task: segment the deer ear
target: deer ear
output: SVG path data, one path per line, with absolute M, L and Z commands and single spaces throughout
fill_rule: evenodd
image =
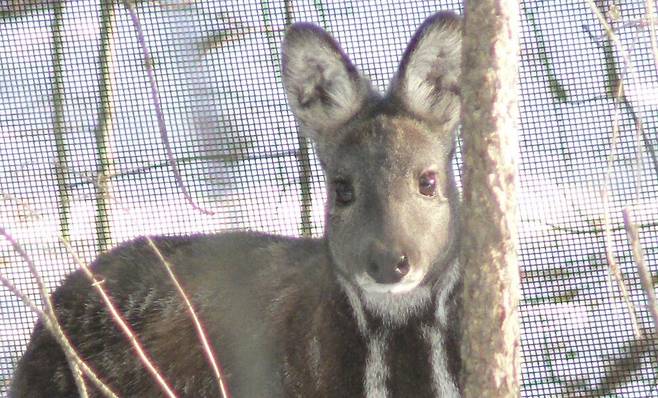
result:
M 301 124 L 304 132 L 312 137 L 316 134 L 335 129 L 353 117 L 362 107 L 370 92 L 370 84 L 358 71 L 331 36 L 319 27 L 306 23 L 297 23 L 288 28 L 282 46 L 282 69 L 283 81 L 291 109 Z
M 459 89 L 459 84 L 461 65 L 461 17 L 451 12 L 444 11 L 433 15 L 424 21 L 412 38 L 402 58 L 397 73 L 390 86 L 389 95 L 395 99 L 407 111 L 415 116 L 432 124 L 438 123 L 445 124 L 449 123 L 456 124 L 459 119 L 460 106 Z

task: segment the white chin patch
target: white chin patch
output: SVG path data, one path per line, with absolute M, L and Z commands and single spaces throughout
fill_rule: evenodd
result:
M 397 283 L 387 284 L 376 283 L 373 278 L 365 272 L 356 276 L 355 280 L 358 286 L 366 293 L 384 293 L 399 294 L 408 292 L 416 288 L 424 278 L 424 273 L 418 272 L 413 272 L 408 275 L 401 281 Z

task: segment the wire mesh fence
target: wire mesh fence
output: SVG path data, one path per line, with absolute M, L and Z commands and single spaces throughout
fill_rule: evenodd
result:
M 313 21 L 330 31 L 376 86 L 384 90 L 408 39 L 424 18 L 440 9 L 460 10 L 460 1 L 273 1 L 139 2 L 136 6 L 137 24 L 124 5 L 111 2 L 14 0 L 0 4 L 0 222 L 27 250 L 52 290 L 76 264 L 59 239 L 64 236 L 87 261 L 116 244 L 142 234 L 183 234 L 244 228 L 290 235 L 321 236 L 323 228 L 323 177 L 311 146 L 297 135 L 297 125 L 288 109 L 280 80 L 279 44 L 285 27 L 294 21 Z M 653 329 L 622 218 L 622 208 L 630 208 L 655 282 L 658 264 L 658 51 L 652 44 L 652 21 L 645 1 L 593 1 L 558 0 L 525 2 L 522 7 L 521 64 L 520 254 L 522 281 L 523 397 L 577 396 L 658 397 L 658 353 L 652 341 Z M 28 341 L 35 317 L 8 289 L 0 289 L 0 395 L 4 394 L 14 366 Z M 37 302 L 37 289 L 21 257 L 2 241 L 0 271 Z M 626 295 L 609 264 L 617 262 Z

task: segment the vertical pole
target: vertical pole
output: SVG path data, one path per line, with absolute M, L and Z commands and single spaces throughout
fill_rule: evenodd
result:
M 66 143 L 66 128 L 64 118 L 64 106 L 65 96 L 64 92 L 63 69 L 64 47 L 63 40 L 64 2 L 58 2 L 53 7 L 53 11 L 54 15 L 52 28 L 53 46 L 53 65 L 52 96 L 54 124 L 53 128 L 55 139 L 57 158 L 57 163 L 55 169 L 58 191 L 58 195 L 59 201 L 58 206 L 60 230 L 61 235 L 66 239 L 70 239 L 70 193 L 68 187 L 69 177 L 68 150 Z
M 519 397 L 520 387 L 520 351 L 518 310 L 519 294 L 519 276 L 516 251 L 517 245 L 516 174 L 518 105 L 517 107 L 519 0 L 471 0 L 466 2 L 465 11 L 462 68 L 462 104 L 464 167 L 463 237 L 461 259 L 464 269 L 464 331 L 462 349 L 463 364 L 462 383 L 465 398 L 483 398 Z
M 113 70 L 113 32 L 115 12 L 115 2 L 111 0 L 100 0 L 101 8 L 101 21 L 99 62 L 101 71 L 99 89 L 100 102 L 98 122 L 96 130 L 96 145 L 98 160 L 98 175 L 96 191 L 97 206 L 96 217 L 96 231 L 99 252 L 105 251 L 110 247 L 111 241 L 109 218 L 110 180 L 113 167 L 110 146 L 110 136 L 113 131 L 113 85 L 114 81 Z
M 311 185 L 312 173 L 310 157 L 310 145 L 307 138 L 298 133 L 297 139 L 298 151 L 299 177 L 301 205 L 300 212 L 301 216 L 300 229 L 299 229 L 301 237 L 308 237 L 312 236 L 313 229 L 312 214 L 312 192 Z M 286 23 L 286 27 L 290 26 L 293 22 L 293 11 L 292 0 L 284 0 L 285 7 Z M 321 0 L 315 0 L 315 7 L 322 7 Z

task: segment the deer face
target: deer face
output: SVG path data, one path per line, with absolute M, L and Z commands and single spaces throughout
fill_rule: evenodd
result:
M 288 30 L 283 45 L 283 74 L 289 102 L 305 134 L 313 140 L 326 175 L 328 197 L 326 207 L 326 236 L 331 254 L 339 275 L 366 293 L 391 295 L 406 294 L 438 280 L 447 263 L 454 258 L 458 232 L 457 212 L 458 202 L 451 162 L 454 151 L 454 134 L 459 116 L 458 82 L 459 78 L 461 33 L 459 17 L 451 13 L 439 13 L 425 22 L 415 34 L 403 56 L 398 71 L 385 95 L 375 92 L 331 37 L 320 28 L 307 24 L 295 24 Z
M 367 291 L 399 293 L 411 290 L 429 276 L 433 276 L 447 256 L 451 254 L 456 228 L 455 215 L 456 193 L 451 167 L 452 145 L 449 140 L 436 140 L 427 127 L 409 116 L 378 114 L 350 126 L 343 139 L 331 152 L 324 162 L 326 174 L 328 195 L 326 224 L 329 247 L 339 271 Z

